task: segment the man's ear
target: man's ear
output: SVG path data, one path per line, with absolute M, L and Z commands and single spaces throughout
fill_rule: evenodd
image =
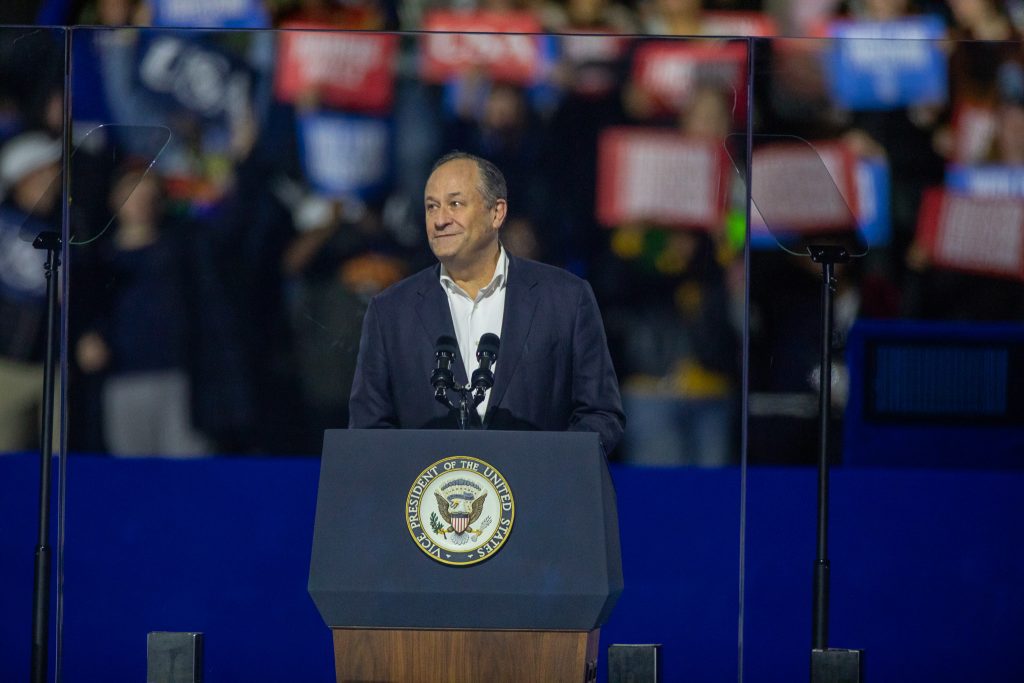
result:
M 497 199 L 493 208 L 492 221 L 492 226 L 496 229 L 501 227 L 505 220 L 507 213 L 507 201 L 504 199 Z

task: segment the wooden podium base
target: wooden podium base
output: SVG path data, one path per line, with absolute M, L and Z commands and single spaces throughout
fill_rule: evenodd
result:
M 337 629 L 333 630 L 337 683 L 584 683 L 596 681 L 598 653 L 599 629 L 588 631 L 536 631 Z

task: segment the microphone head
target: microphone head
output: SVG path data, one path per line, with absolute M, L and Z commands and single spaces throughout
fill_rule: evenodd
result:
M 480 391 L 485 391 L 492 388 L 494 384 L 494 376 L 492 370 L 485 368 L 478 368 L 472 374 L 471 386 Z
M 498 353 L 500 345 L 500 341 L 498 336 L 492 333 L 485 333 L 479 340 L 477 351 L 477 355 L 478 361 L 482 356 L 487 355 L 492 359 L 496 357 Z
M 431 372 L 430 383 L 436 390 L 453 388 L 455 384 L 453 373 L 448 367 L 437 367 Z
M 436 354 L 442 354 L 442 353 L 453 356 L 458 353 L 458 345 L 456 340 L 450 336 L 444 335 L 437 339 L 435 346 L 435 350 Z

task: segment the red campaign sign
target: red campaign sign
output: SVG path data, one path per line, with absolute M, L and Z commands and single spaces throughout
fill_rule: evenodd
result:
M 801 143 L 777 143 L 758 147 L 754 154 L 751 172 L 753 180 L 752 198 L 757 209 L 771 229 L 789 233 L 819 232 L 852 229 L 856 227 L 856 216 L 851 207 L 859 206 L 857 189 L 856 158 L 846 145 L 837 141 L 817 141 L 813 145 Z
M 639 88 L 649 96 L 662 113 L 668 114 L 678 112 L 686 108 L 695 90 L 700 86 L 711 85 L 735 93 L 736 105 L 734 114 L 737 119 L 744 117 L 746 108 L 746 72 L 747 46 L 746 42 L 694 41 L 646 41 L 636 49 L 632 71 L 632 78 Z
M 686 138 L 675 132 L 655 129 L 614 127 L 604 130 L 599 141 L 597 196 L 597 216 L 600 223 L 611 228 L 632 221 L 643 221 L 671 227 L 719 230 L 723 221 L 727 192 L 727 159 L 722 145 L 712 140 L 700 138 Z
M 934 266 L 995 276 L 1024 280 L 1024 199 L 1016 198 L 976 197 L 951 193 L 941 188 L 932 188 L 925 192 L 918 218 L 917 237 Z
M 420 71 L 422 79 L 434 83 L 443 83 L 473 68 L 483 69 L 492 79 L 523 85 L 534 83 L 543 75 L 544 66 L 541 43 L 542 36 L 534 35 L 542 32 L 542 27 L 535 17 L 527 12 L 511 12 L 503 13 L 482 11 L 467 13 L 444 10 L 427 12 L 423 21 L 423 30 L 430 33 L 422 35 Z
M 708 11 L 701 14 L 701 30 L 704 35 L 715 36 L 773 37 L 778 35 L 777 25 L 772 17 L 758 12 L 728 11 Z
M 384 112 L 390 109 L 394 94 L 394 65 L 400 41 L 396 35 L 312 30 L 293 30 L 280 33 L 279 58 L 275 80 L 275 93 L 278 99 L 285 102 L 293 102 L 310 91 L 315 92 L 320 101 L 330 106 L 366 112 Z M 324 29 L 326 26 L 301 23 L 285 24 L 286 29 Z

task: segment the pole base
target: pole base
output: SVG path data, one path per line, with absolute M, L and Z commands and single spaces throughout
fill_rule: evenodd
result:
M 203 634 L 195 632 L 149 632 L 147 639 L 147 683 L 203 683 Z
M 811 683 L 863 683 L 864 650 L 850 649 L 830 648 L 826 649 L 811 649 Z
M 661 644 L 613 644 L 608 647 L 608 683 L 662 683 Z

